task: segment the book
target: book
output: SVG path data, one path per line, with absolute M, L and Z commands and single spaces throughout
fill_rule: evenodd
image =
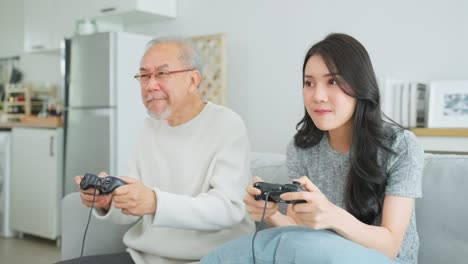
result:
M 428 97 L 429 93 L 428 92 L 427 85 L 423 83 L 417 83 L 415 86 L 417 87 L 416 112 L 416 127 L 427 127 L 428 118 Z
M 415 82 L 411 82 L 410 85 L 410 93 L 409 116 L 409 127 L 413 128 L 418 127 L 427 127 L 427 117 L 428 93 L 427 84 Z
M 418 91 L 418 84 L 414 82 L 411 82 L 409 86 L 409 128 L 413 128 L 417 127 L 417 105 L 418 99 L 417 101 Z
M 393 120 L 397 123 L 401 125 L 401 99 L 402 85 L 404 85 L 400 82 L 393 84 Z
M 401 89 L 400 96 L 400 124 L 404 127 L 410 127 L 409 120 L 409 116 L 410 110 L 409 112 L 410 105 L 409 107 L 410 99 L 410 83 L 406 82 L 402 83 L 401 82 L 400 89 Z
M 394 93 L 395 85 L 401 83 L 401 81 L 399 80 L 387 78 L 382 82 L 383 84 L 381 90 L 382 91 L 381 102 L 382 112 L 389 118 L 393 120 L 394 120 L 394 100 Z

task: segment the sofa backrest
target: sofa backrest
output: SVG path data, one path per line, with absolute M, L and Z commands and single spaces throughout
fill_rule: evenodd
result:
M 468 263 L 468 169 L 468 156 L 460 155 L 436 155 L 426 154 L 423 178 L 423 198 L 416 201 L 416 218 L 418 231 L 420 239 L 419 263 Z
M 426 154 L 423 176 L 423 199 L 416 199 L 416 219 L 420 240 L 419 263 L 429 264 L 434 263 L 468 263 L 468 205 L 468 160 L 468 155 L 456 155 Z M 252 175 L 259 176 L 265 181 L 277 183 L 289 183 L 285 161 L 285 156 L 280 154 L 254 153 L 251 160 Z

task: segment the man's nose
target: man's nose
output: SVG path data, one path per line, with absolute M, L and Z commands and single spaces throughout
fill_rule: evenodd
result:
M 146 83 L 145 85 L 145 89 L 149 91 L 155 90 L 159 90 L 161 89 L 160 85 L 160 81 L 156 79 L 154 74 L 152 75 L 151 75 L 149 79 Z

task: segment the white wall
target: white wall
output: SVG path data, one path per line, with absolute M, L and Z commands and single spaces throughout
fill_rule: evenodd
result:
M 249 130 L 253 151 L 283 152 L 287 143 L 295 132 L 295 125 L 303 114 L 301 87 L 301 71 L 303 57 L 309 46 L 331 32 L 344 32 L 352 35 L 362 42 L 368 50 L 378 76 L 423 81 L 450 79 L 468 79 L 468 10 L 468 0 L 427 1 L 417 0 L 413 1 L 395 0 L 390 2 L 367 0 L 344 1 L 332 0 L 179 0 L 179 13 L 177 19 L 140 25 L 129 26 L 125 30 L 154 35 L 185 35 L 189 36 L 219 33 L 227 33 L 227 104 L 243 117 Z M 0 56 L 15 55 L 22 49 L 22 1 L 10 0 L 0 0 L 0 34 L 2 41 L 8 36 L 7 44 L 0 43 Z M 30 80 L 59 79 L 55 54 L 29 55 L 22 57 L 26 73 Z
M 375 70 L 379 76 L 422 81 L 449 79 L 468 79 L 468 15 L 468 2 L 461 0 L 433 1 L 411 1 L 397 0 L 389 2 L 368 0 L 356 1 L 322 0 L 297 0 L 293 1 L 273 0 L 239 0 L 235 1 L 219 0 L 179 0 L 179 14 L 176 20 L 127 27 L 127 30 L 155 35 L 203 35 L 223 32 L 227 34 L 227 63 L 228 71 L 227 104 L 242 115 L 249 129 L 253 150 L 258 151 L 283 152 L 287 143 L 295 132 L 295 125 L 303 114 L 301 87 L 301 72 L 303 60 L 306 51 L 312 44 L 331 32 L 344 32 L 352 35 L 362 42 L 370 54 Z

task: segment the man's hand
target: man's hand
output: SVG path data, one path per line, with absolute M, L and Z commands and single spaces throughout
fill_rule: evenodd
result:
M 107 195 L 99 195 L 99 190 L 96 190 L 96 194 L 94 204 L 94 208 L 102 209 L 106 211 L 108 211 L 110 207 L 112 196 L 111 194 Z M 87 190 L 83 190 L 79 189 L 80 193 L 80 196 L 82 203 L 88 207 L 91 207 L 94 195 L 95 189 L 91 188 Z M 75 176 L 75 181 L 79 187 L 83 176 Z M 101 177 L 105 177 L 109 175 L 105 172 L 100 172 L 98 176 Z
M 113 191 L 112 195 L 115 207 L 121 209 L 123 214 L 138 216 L 142 216 L 148 214 L 156 214 L 157 197 L 156 193 L 150 188 L 146 186 L 141 182 L 135 179 L 127 177 L 119 176 L 118 178 L 124 180 L 127 184 L 119 187 Z

